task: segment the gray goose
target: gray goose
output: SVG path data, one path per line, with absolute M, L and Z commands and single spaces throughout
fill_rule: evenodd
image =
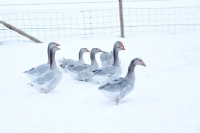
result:
M 104 50 L 100 56 L 100 60 L 103 67 L 110 65 L 112 65 L 114 61 L 114 54 L 113 56 L 114 52 L 113 54 L 115 47 L 123 46 L 123 43 L 120 41 L 116 41 L 113 47 L 113 51 L 109 53 L 110 52 L 105 52 Z
M 110 80 L 112 80 L 119 77 L 120 76 L 122 72 L 121 69 L 120 62 L 118 54 L 119 51 L 124 50 L 125 50 L 124 46 L 121 42 L 120 44 L 117 48 L 116 46 L 113 51 L 114 61 L 112 65 L 106 66 L 98 69 L 94 71 L 93 72 L 94 75 L 92 79 L 91 78 L 92 82 L 97 83 L 101 83 L 106 82 Z
M 138 59 L 140 58 L 136 58 L 131 61 L 131 62 L 128 69 L 128 72 L 125 78 L 118 78 L 114 80 L 102 85 L 98 88 L 105 96 L 106 97 L 112 100 L 115 100 L 116 104 L 116 106 L 119 102 L 119 100 L 123 98 L 128 94 L 134 89 L 135 79 L 135 72 L 134 72 L 136 64 L 137 65 L 141 65 L 146 66 L 142 59 Z
M 53 42 L 52 42 L 48 44 L 47 50 L 48 60 L 46 64 L 42 64 L 29 70 L 24 72 L 26 74 L 27 74 L 28 77 L 32 80 L 33 80 L 40 76 L 44 73 L 48 71 L 50 67 L 50 49 L 57 46 L 60 46 L 60 44 Z
M 67 69 L 71 77 L 77 80 L 84 81 L 89 79 L 93 76 L 91 72 L 99 68 L 98 62 L 96 60 L 95 54 L 100 52 L 102 51 L 98 48 L 93 48 L 90 53 L 91 64 L 89 65 L 86 64 L 74 66 L 72 65 L 67 67 Z
M 66 59 L 65 58 L 61 59 L 58 60 L 60 65 L 59 65 L 63 70 L 67 70 L 65 69 L 64 68 L 71 65 L 83 65 L 84 63 L 83 54 L 86 52 L 91 52 L 86 48 L 81 48 L 79 52 L 79 60 L 77 61 L 78 60 Z M 63 71 L 66 72 L 68 71 Z
M 61 49 L 57 47 L 53 47 L 52 49 L 51 47 L 50 54 L 50 70 L 43 74 L 39 77 L 34 80 L 30 83 L 28 84 L 32 86 L 38 90 L 38 91 L 43 93 L 47 93 L 51 91 L 56 88 L 56 87 L 62 78 L 62 73 L 58 66 L 57 65 L 55 59 L 55 54 L 57 50 L 59 50 Z

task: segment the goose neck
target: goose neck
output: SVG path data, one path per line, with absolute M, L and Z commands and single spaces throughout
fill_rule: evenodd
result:
M 79 61 L 83 61 L 83 53 L 85 53 L 80 50 L 79 53 Z
M 135 81 L 135 71 L 134 73 L 135 66 L 129 66 L 127 75 L 126 75 L 125 79 L 132 83 L 133 85 Z
M 97 62 L 95 57 L 95 53 L 91 53 L 90 55 L 91 63 L 91 70 L 95 70 L 98 69 L 98 62 Z
M 119 56 L 118 55 L 118 51 L 114 49 L 113 51 L 113 55 L 114 59 L 113 66 L 118 67 L 120 67 Z
M 50 46 L 48 46 L 47 51 L 48 59 L 47 64 L 50 64 Z
M 55 59 L 55 52 L 51 51 L 50 52 L 50 69 L 53 70 L 57 68 L 56 62 Z

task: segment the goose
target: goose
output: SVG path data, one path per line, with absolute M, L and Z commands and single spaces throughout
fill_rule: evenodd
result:
M 115 100 L 116 104 L 116 106 L 119 102 L 119 100 L 123 98 L 128 94 L 134 89 L 135 79 L 135 72 L 134 72 L 136 64 L 137 65 L 142 65 L 146 67 L 146 66 L 143 60 L 139 59 L 140 58 L 136 58 L 131 61 L 131 62 L 128 69 L 128 72 L 125 78 L 118 78 L 112 81 L 102 85 L 98 88 L 104 95 L 106 97 L 112 100 Z
M 112 51 L 110 53 L 108 52 L 103 51 L 101 55 L 100 56 L 100 60 L 103 67 L 110 65 L 112 65 L 114 61 L 113 53 L 114 54 Z M 116 41 L 113 47 L 113 52 L 115 48 L 116 47 L 123 46 L 123 43 L 120 41 Z
M 116 46 L 113 51 L 114 61 L 112 65 L 106 66 L 101 68 L 94 71 L 93 72 L 93 78 L 91 80 L 92 82 L 97 83 L 102 83 L 110 80 L 110 79 L 112 80 L 119 77 L 121 74 L 122 73 L 119 59 L 118 54 L 119 51 L 124 50 L 125 50 L 124 46 L 121 42 L 120 45 L 121 46 Z
M 58 49 L 59 50 L 61 49 L 57 47 L 54 47 L 50 49 L 50 70 L 43 74 L 39 77 L 34 80 L 30 83 L 28 84 L 36 88 L 37 91 L 38 89 L 38 91 L 43 93 L 47 93 L 51 91 L 56 88 L 56 87 L 62 78 L 62 73 L 58 66 L 57 65 L 55 59 L 55 53 Z
M 48 60 L 46 64 L 42 64 L 29 70 L 24 72 L 26 74 L 27 74 L 28 77 L 32 80 L 33 80 L 40 76 L 44 73 L 49 70 L 50 66 L 50 49 L 57 46 L 60 46 L 60 44 L 53 42 L 49 43 L 49 44 L 47 48 L 47 50 Z
M 83 54 L 86 52 L 91 52 L 86 48 L 81 48 L 79 52 L 79 60 L 78 61 L 76 60 L 68 59 L 62 58 L 64 59 L 59 59 L 59 63 L 60 65 L 59 66 L 64 70 L 66 70 L 64 68 L 71 65 L 83 65 L 84 63 Z M 67 72 L 67 71 L 63 71 L 66 72 Z
M 91 64 L 89 65 L 86 64 L 74 66 L 72 65 L 67 67 L 67 69 L 71 77 L 77 80 L 84 81 L 85 81 L 91 78 L 92 76 L 91 70 L 92 71 L 93 71 L 99 68 L 98 62 L 96 60 L 95 54 L 99 52 L 100 52 L 102 51 L 98 48 L 93 48 L 90 53 Z

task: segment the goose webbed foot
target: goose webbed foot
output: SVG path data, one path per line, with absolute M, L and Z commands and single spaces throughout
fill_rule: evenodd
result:
M 114 100 L 116 101 L 116 105 L 118 105 L 119 101 L 119 99 Z

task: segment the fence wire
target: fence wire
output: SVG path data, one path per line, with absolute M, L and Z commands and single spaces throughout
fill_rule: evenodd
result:
M 52 11 L 41 11 L 19 12 L 5 12 L 0 14 L 0 19 L 16 27 L 37 38 L 40 39 L 56 37 L 77 36 L 81 36 L 85 37 L 103 35 L 110 35 L 119 36 L 120 34 L 119 9 L 101 9 L 97 10 L 88 10 L 74 11 L 70 10 Z M 200 6 L 196 6 L 194 7 L 182 7 L 160 8 L 124 8 L 123 11 L 125 33 L 125 37 L 127 35 L 142 33 L 173 33 L 195 31 L 200 31 Z M 0 24 L 0 40 L 22 40 L 27 41 L 29 40 L 9 29 Z
M 146 8 L 128 9 L 124 9 L 125 32 L 126 34 L 141 33 L 172 33 L 185 32 L 196 31 L 200 31 L 200 7 L 171 7 L 169 8 Z
M 92 4 L 107 3 L 115 3 L 118 1 L 114 0 L 116 1 L 92 1 L 78 2 L 72 2 L 58 3 L 37 3 L 27 4 L 29 3 L 25 4 L 0 4 L 0 6 L 4 6 L 2 7 L 7 6 L 26 6 L 24 5 L 28 6 L 32 6 L 37 5 L 35 6 L 41 5 L 45 6 L 46 5 L 62 5 L 77 4 Z M 123 2 L 130 2 L 128 3 L 133 2 L 142 2 L 157 1 L 172 1 L 170 0 L 123 0 Z

